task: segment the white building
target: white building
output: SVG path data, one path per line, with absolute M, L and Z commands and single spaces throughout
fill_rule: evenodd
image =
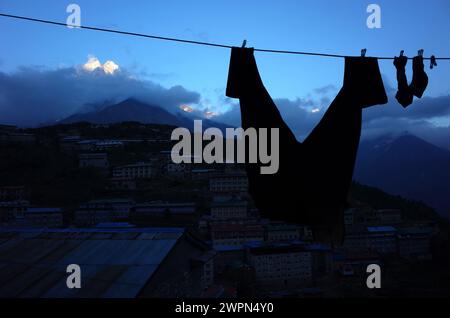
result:
M 140 203 L 135 205 L 133 213 L 137 216 L 143 217 L 147 217 L 162 216 L 170 214 L 171 215 L 195 215 L 196 211 L 196 207 L 195 203 L 191 202 L 150 202 L 148 203 Z
M 209 180 L 211 176 L 217 174 L 217 171 L 214 169 L 192 169 L 190 172 L 191 179 L 194 180 Z
M 89 167 L 93 167 L 103 169 L 108 169 L 109 167 L 108 157 L 107 153 L 88 153 L 84 154 L 80 154 L 79 157 L 79 166 L 80 168 Z
M 178 164 L 172 163 L 168 163 L 165 168 L 167 174 L 171 176 L 183 176 L 188 173 L 190 169 L 190 165 L 183 163 Z
M 83 140 L 76 142 L 78 149 L 88 151 L 104 151 L 109 149 L 120 148 L 124 146 L 124 142 L 119 140 Z
M 256 282 L 262 287 L 286 289 L 302 286 L 311 281 L 313 272 L 313 259 L 311 251 L 306 250 L 303 245 L 286 245 L 284 246 L 266 246 L 251 248 L 249 250 L 249 260 L 250 264 L 254 269 Z
M 116 178 L 122 178 L 143 179 L 148 179 L 152 177 L 153 175 L 153 169 L 152 164 L 148 163 L 138 163 L 134 164 L 115 167 L 113 170 L 113 177 Z
M 0 223 L 2 222 L 9 223 L 16 220 L 25 218 L 24 217 L 24 215 L 26 211 L 29 206 L 30 205 L 28 201 L 24 200 L 16 200 L 18 201 L 14 201 L 0 202 Z
M 23 200 L 25 196 L 25 187 L 23 186 L 2 186 L 4 187 L 0 187 L 0 201 L 4 202 L 9 201 L 14 201 Z
M 431 250 L 431 241 L 433 234 L 433 229 L 429 227 L 407 227 L 399 230 L 398 239 L 398 243 L 399 255 L 405 259 L 414 260 L 427 260 L 432 259 Z
M 266 226 L 266 240 L 270 242 L 274 242 L 291 241 L 303 239 L 305 235 L 305 231 L 303 227 L 293 224 L 281 223 L 277 223 L 273 222 Z
M 376 210 L 369 208 L 365 207 L 361 208 L 352 208 L 345 210 L 344 215 L 345 226 L 350 227 L 354 225 L 379 226 L 397 225 L 402 223 L 402 215 L 401 210 L 397 209 L 382 209 Z
M 223 193 L 224 192 L 235 192 L 239 193 L 248 191 L 248 179 L 245 173 L 228 173 L 224 174 L 221 174 L 210 177 L 210 191 L 213 192 Z
M 224 223 L 222 222 L 215 222 L 210 224 L 211 234 L 212 241 L 214 246 L 226 245 L 229 246 L 240 246 L 247 243 L 252 242 L 262 242 L 264 239 L 264 227 L 257 222 L 253 221 L 249 221 L 247 222 L 237 222 L 233 223 L 229 222 Z
M 211 205 L 211 218 L 215 220 L 240 219 L 247 218 L 248 214 L 247 211 L 248 209 L 246 201 L 241 201 L 229 200 L 231 201 L 219 202 L 213 202 Z
M 136 179 L 132 178 L 120 177 L 111 177 L 109 180 L 109 189 L 112 190 L 120 190 L 124 191 L 135 190 L 137 186 L 136 183 Z
M 344 246 L 352 250 L 359 250 L 357 251 L 366 250 L 375 251 L 381 254 L 397 254 L 397 229 L 391 226 L 373 226 L 371 227 L 363 227 L 360 229 L 351 232 L 347 232 L 344 243 Z
M 100 223 L 119 221 L 128 220 L 129 218 L 131 208 L 136 204 L 132 200 L 126 199 L 119 199 L 111 199 L 93 200 L 81 205 L 75 212 L 75 223 L 79 226 L 94 226 Z

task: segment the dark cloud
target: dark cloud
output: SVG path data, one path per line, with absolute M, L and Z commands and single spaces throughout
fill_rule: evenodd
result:
M 386 105 L 369 108 L 364 111 L 364 129 L 363 136 L 367 138 L 376 137 L 385 134 L 401 134 L 407 132 L 416 135 L 442 147 L 450 149 L 450 127 L 444 127 L 450 123 L 450 96 L 430 97 L 425 97 L 422 99 L 415 99 L 413 104 L 405 109 L 398 104 L 394 96 L 390 96 L 388 105 Z M 442 127 L 445 122 L 447 124 Z
M 32 126 L 44 123 L 50 123 L 81 111 L 87 111 L 132 97 L 137 98 L 150 104 L 162 107 L 172 112 L 177 112 L 180 104 L 201 104 L 200 93 L 189 91 L 181 86 L 166 88 L 152 81 L 138 78 L 125 70 L 121 70 L 112 74 L 106 74 L 100 68 L 90 73 L 79 67 L 63 68 L 51 71 L 41 67 L 28 67 L 9 74 L 0 72 L 0 123 L 16 124 L 23 126 Z M 363 138 L 372 138 L 388 134 L 394 135 L 409 132 L 438 145 L 450 149 L 450 126 L 448 127 L 450 120 L 450 96 L 430 97 L 415 100 L 411 106 L 405 109 L 399 105 L 395 99 L 395 90 L 389 82 L 385 80 L 385 87 L 389 97 L 389 104 L 364 109 Z M 282 98 L 275 100 L 280 112 L 299 140 L 303 140 L 320 120 L 337 92 L 337 88 L 331 84 L 315 90 L 305 98 L 290 99 Z M 224 89 L 217 90 L 219 104 L 231 109 L 215 117 L 215 121 L 234 126 L 240 126 L 240 114 L 239 103 L 234 99 L 226 98 L 223 94 Z M 198 109 L 192 114 L 200 118 L 206 109 Z
M 415 99 L 414 103 L 406 109 L 396 102 L 395 95 L 395 90 L 390 86 L 385 84 L 389 97 L 389 103 L 385 105 L 371 107 L 364 110 L 363 115 L 363 127 L 362 138 L 374 138 L 385 135 L 399 135 L 407 132 L 418 136 L 436 145 L 450 149 L 450 127 L 442 127 L 442 123 L 450 123 L 450 96 L 432 97 L 425 97 L 422 99 Z M 294 100 L 284 99 L 276 99 L 275 101 L 284 119 L 296 135 L 299 140 L 303 140 L 320 120 L 328 107 L 332 98 L 324 96 L 318 98 L 298 99 Z M 215 119 L 231 125 L 239 125 L 240 121 L 239 104 L 235 103 L 229 112 L 223 114 Z M 330 89 L 320 89 L 315 92 L 329 93 Z M 440 121 L 441 126 L 435 125 Z
M 389 103 L 385 106 L 373 107 L 368 109 L 365 113 L 365 120 L 368 121 L 377 120 L 381 118 L 399 118 L 413 120 L 429 119 L 450 116 L 450 96 L 430 97 L 425 97 L 422 99 L 416 99 L 412 105 L 405 109 L 398 104 L 394 96 L 390 96 Z
M 394 118 L 392 117 L 388 118 L 384 117 L 377 120 L 373 120 L 368 123 L 364 122 L 362 137 L 364 139 L 371 139 L 385 135 L 398 136 L 406 134 L 413 134 L 427 141 L 443 148 L 450 149 L 450 126 L 444 127 L 438 126 L 427 120 L 410 120 L 403 118 Z
M 313 128 L 323 115 L 325 108 L 328 107 L 328 103 L 322 103 L 328 100 L 328 98 L 320 98 L 317 100 L 309 98 L 303 99 L 299 98 L 292 100 L 283 98 L 274 100 L 283 118 L 295 134 L 301 141 Z M 240 125 L 240 112 L 239 103 L 233 101 L 230 111 L 227 112 L 216 117 L 215 120 L 223 122 L 229 125 L 238 126 Z
M 174 112 L 183 103 L 198 103 L 200 99 L 200 93 L 189 91 L 181 86 L 176 86 L 169 88 L 165 88 L 149 80 L 141 80 L 124 70 L 117 71 L 113 74 L 106 74 L 100 68 L 90 73 L 82 68 L 73 67 L 54 70 L 45 70 L 41 68 L 27 67 L 10 74 L 0 72 L 0 122 L 25 126 L 32 126 L 55 121 L 66 117 L 85 108 L 86 104 L 102 103 L 106 100 L 116 102 L 132 97 L 137 98 L 150 104 L 159 106 Z

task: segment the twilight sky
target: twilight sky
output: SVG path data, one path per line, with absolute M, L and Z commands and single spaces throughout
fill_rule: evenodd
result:
M 245 38 L 251 47 L 322 52 L 355 55 L 367 47 L 369 56 L 395 56 L 403 48 L 408 56 L 414 56 L 420 48 L 425 49 L 425 55 L 450 56 L 450 2 L 446 0 L 382 0 L 365 1 L 359 0 L 207 0 L 154 0 L 150 1 L 52 0 L 0 0 L 0 12 L 65 22 L 68 15 L 66 8 L 71 2 L 81 6 L 81 24 L 142 33 L 235 45 L 240 45 Z M 216 118 L 231 123 L 239 121 L 234 102 L 224 98 L 230 50 L 224 49 L 182 44 L 38 24 L 0 17 L 0 122 L 33 125 L 62 118 L 86 107 L 84 104 L 124 98 L 130 95 L 157 102 L 172 111 L 184 103 L 201 110 L 221 114 Z M 257 53 L 256 57 L 264 82 L 290 125 L 301 139 L 317 122 L 341 85 L 343 73 L 343 60 L 339 59 Z M 390 97 L 390 106 L 366 112 L 365 133 L 369 135 L 402 130 L 408 130 L 438 144 L 450 137 L 450 61 L 441 61 L 435 70 L 426 69 L 430 77 L 430 84 L 425 98 L 405 110 Z M 371 2 L 381 6 L 382 29 L 369 29 L 366 25 L 367 7 Z M 118 64 L 120 70 L 109 75 L 103 72 L 88 72 L 83 66 L 90 56 L 92 63 L 111 61 L 104 69 Z M 388 91 L 395 86 L 395 70 L 391 61 L 379 61 Z

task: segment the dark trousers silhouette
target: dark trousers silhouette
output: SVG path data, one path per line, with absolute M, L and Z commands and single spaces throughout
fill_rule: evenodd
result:
M 311 226 L 316 240 L 331 242 L 341 242 L 343 237 L 343 211 L 346 206 L 361 132 L 362 108 L 387 103 L 387 98 L 376 58 L 346 58 L 345 67 L 344 85 L 328 109 L 320 122 L 303 142 L 299 142 L 282 118 L 277 108 L 262 82 L 254 56 L 253 48 L 232 48 L 226 96 L 240 99 L 242 128 L 279 128 L 279 172 L 272 175 L 263 175 L 260 171 L 261 164 L 245 164 L 249 181 L 249 191 L 261 215 L 267 218 Z

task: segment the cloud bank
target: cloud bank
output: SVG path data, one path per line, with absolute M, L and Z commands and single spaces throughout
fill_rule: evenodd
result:
M 152 105 L 159 106 L 173 113 L 184 110 L 188 116 L 204 117 L 233 126 L 240 126 L 240 114 L 238 101 L 225 98 L 221 89 L 215 92 L 220 105 L 214 107 L 214 112 L 208 109 L 206 101 L 198 92 L 190 91 L 179 85 L 166 88 L 153 81 L 140 79 L 111 60 L 102 64 L 96 57 L 91 57 L 84 65 L 53 70 L 43 70 L 38 68 L 24 67 L 11 74 L 0 72 L 0 123 L 24 126 L 34 126 L 42 124 L 49 124 L 78 112 L 91 110 L 133 97 Z M 385 79 L 386 90 L 389 96 L 389 101 L 387 105 L 372 107 L 364 110 L 363 138 L 372 138 L 388 134 L 397 135 L 407 132 L 418 136 L 439 146 L 450 149 L 450 96 L 426 97 L 415 101 L 409 108 L 404 109 L 395 100 L 395 91 Z M 320 120 L 338 91 L 337 87 L 330 85 L 314 89 L 307 97 L 294 99 L 278 98 L 274 100 L 282 115 L 299 140 L 303 140 Z M 228 110 L 220 113 L 220 109 Z
M 174 86 L 170 88 L 166 88 L 154 82 L 147 80 L 142 80 L 122 69 L 111 60 L 103 64 L 95 57 L 91 57 L 86 64 L 74 67 L 61 68 L 54 70 L 44 70 L 37 68 L 23 67 L 11 74 L 0 72 L 0 123 L 7 124 L 13 124 L 21 126 L 33 126 L 52 123 L 78 112 L 92 109 L 92 105 L 103 104 L 107 101 L 113 103 L 121 101 L 131 97 L 137 98 L 152 105 L 160 106 L 170 111 L 175 112 L 181 104 L 199 103 L 200 99 L 200 93 L 190 91 L 181 86 Z
M 450 96 L 432 97 L 425 97 L 421 99 L 416 99 L 410 107 L 405 109 L 395 100 L 395 91 L 392 87 L 386 86 L 386 90 L 389 96 L 388 104 L 365 109 L 363 113 L 363 125 L 362 138 L 371 139 L 386 135 L 396 136 L 408 133 L 415 135 L 439 146 L 450 149 Z M 294 100 L 279 98 L 274 100 L 287 124 L 301 142 L 308 135 L 323 116 L 330 103 L 337 93 L 337 88 L 332 85 L 316 89 L 313 96 L 304 99 L 298 98 Z M 240 121 L 239 105 L 236 103 L 229 112 L 220 115 L 214 119 L 232 125 L 239 125 Z

